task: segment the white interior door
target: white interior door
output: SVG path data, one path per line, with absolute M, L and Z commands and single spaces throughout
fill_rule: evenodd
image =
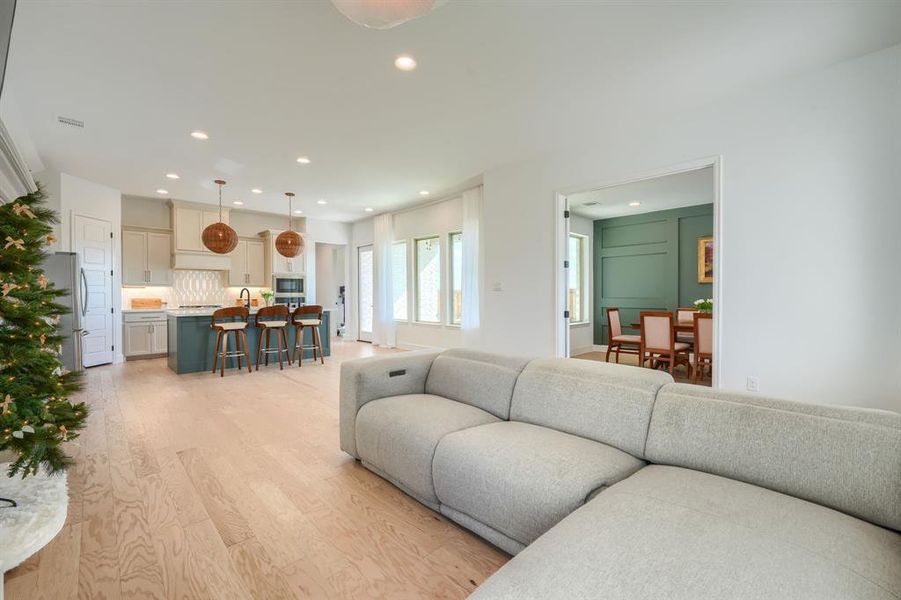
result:
M 374 292 L 373 257 L 373 249 L 370 245 L 358 248 L 358 303 L 359 325 L 358 340 L 372 342 L 373 320 L 373 296 Z
M 112 222 L 84 216 L 76 215 L 74 221 L 75 232 L 74 239 L 76 253 L 81 257 L 81 272 L 79 276 L 81 288 L 83 331 L 82 343 L 83 347 L 83 365 L 87 367 L 110 363 L 113 359 L 113 321 L 112 309 L 113 305 L 112 292 Z

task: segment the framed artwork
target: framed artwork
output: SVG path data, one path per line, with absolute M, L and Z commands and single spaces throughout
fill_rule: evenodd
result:
M 704 236 L 698 238 L 697 255 L 697 261 L 698 283 L 713 283 L 714 245 L 714 241 L 713 236 Z

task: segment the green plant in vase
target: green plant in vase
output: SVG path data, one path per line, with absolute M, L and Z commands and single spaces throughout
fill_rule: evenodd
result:
M 699 311 L 707 313 L 712 313 L 713 307 L 713 299 L 696 299 L 693 304 Z
M 274 291 L 266 289 L 260 292 L 261 297 L 263 298 L 266 306 L 269 306 L 271 300 L 274 296 Z

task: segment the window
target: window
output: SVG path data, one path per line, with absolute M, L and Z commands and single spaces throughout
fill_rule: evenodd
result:
M 407 241 L 398 241 L 393 243 L 391 260 L 392 268 L 393 304 L 393 314 L 395 320 L 408 320 L 407 287 Z
M 459 232 L 450 234 L 450 261 L 449 265 L 450 273 L 450 290 L 451 294 L 450 303 L 450 323 L 457 325 L 461 324 L 462 308 L 462 254 L 463 246 L 462 233 Z
M 569 268 L 568 273 L 568 288 L 567 305 L 570 315 L 570 323 L 584 323 L 588 321 L 587 306 L 587 276 L 588 262 L 587 258 L 588 246 L 588 240 L 587 236 L 571 233 L 569 238 L 568 251 Z
M 436 237 L 415 240 L 416 321 L 440 323 L 441 283 L 440 239 Z

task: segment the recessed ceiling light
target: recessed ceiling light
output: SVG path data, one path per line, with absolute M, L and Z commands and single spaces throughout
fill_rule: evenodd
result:
M 296 159 L 297 162 L 301 164 L 310 164 L 310 162 L 311 162 L 309 158 L 305 156 L 301 156 Z
M 174 173 L 167 173 L 166 176 L 167 178 L 175 180 L 179 179 L 180 177 L 178 174 Z
M 327 203 L 327 201 L 323 199 L 321 199 L 317 201 L 317 204 L 322 205 L 328 204 Z
M 427 196 L 431 193 L 430 192 L 426 190 L 422 190 L 418 193 L 422 196 Z
M 252 193 L 257 194 L 261 194 L 262 192 L 262 190 L 258 188 L 253 188 L 251 191 Z
M 209 137 L 207 133 L 203 131 L 198 130 L 190 132 L 191 137 L 201 140 L 207 140 Z
M 242 206 L 244 203 L 241 201 L 235 200 L 237 201 L 233 201 L 233 204 L 238 206 Z
M 363 211 L 368 212 L 373 212 L 374 209 L 370 207 L 367 207 L 363 209 L 365 210 Z
M 303 211 L 299 209 L 295 209 L 293 212 L 296 214 L 303 214 Z
M 411 71 L 415 69 L 417 65 L 416 61 L 411 56 L 407 55 L 401 55 L 396 58 L 395 63 L 396 68 L 403 71 Z
M 641 205 L 641 203 L 637 201 L 633 201 L 635 202 L 630 202 L 629 205 L 631 207 L 637 207 Z
M 169 193 L 167 190 L 161 188 L 156 190 L 156 193 L 161 195 L 165 195 Z

